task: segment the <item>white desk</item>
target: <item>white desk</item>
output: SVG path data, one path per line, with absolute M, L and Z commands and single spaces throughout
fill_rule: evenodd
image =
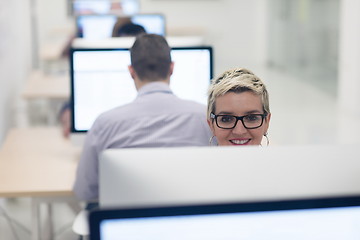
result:
M 53 75 L 48 75 L 43 73 L 42 71 L 37 70 L 32 72 L 29 76 L 27 80 L 24 84 L 21 95 L 24 100 L 23 102 L 24 106 L 24 111 L 20 114 L 26 114 L 23 118 L 26 122 L 26 126 L 31 125 L 31 119 L 41 119 L 47 122 L 40 122 L 43 124 L 47 124 L 52 126 L 56 125 L 57 121 L 57 117 L 62 104 L 70 99 L 70 79 L 69 74 Z
M 72 47 L 77 48 L 131 48 L 135 40 L 135 37 L 117 37 L 113 38 L 110 38 L 98 40 L 92 40 L 81 38 L 75 38 L 72 43 Z M 165 37 L 171 47 L 185 47 L 200 46 L 204 45 L 204 38 L 201 36 L 194 35 L 190 36 L 171 36 Z
M 72 192 L 72 188 L 75 177 L 77 163 L 80 153 L 80 149 L 71 145 L 70 141 L 63 138 L 59 128 L 24 128 L 10 130 L 0 151 L 0 197 L 31 197 L 33 201 L 32 206 L 33 218 L 32 235 L 32 239 L 38 239 L 41 231 L 40 226 L 40 211 L 39 207 L 40 203 L 45 202 L 48 204 L 53 201 L 67 201 L 72 204 L 76 203 Z
M 42 71 L 33 71 L 30 75 L 26 82 L 22 92 L 22 97 L 26 99 L 36 99 L 40 98 L 53 99 L 68 100 L 70 96 L 70 78 L 69 74 L 59 75 L 60 76 L 54 75 L 45 75 Z

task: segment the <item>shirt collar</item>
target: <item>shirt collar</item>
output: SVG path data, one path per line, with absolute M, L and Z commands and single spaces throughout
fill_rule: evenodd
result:
M 168 93 L 172 94 L 172 92 L 168 84 L 163 82 L 157 81 L 153 82 L 151 82 L 146 84 L 139 89 L 138 92 L 138 96 L 146 95 L 147 94 L 154 92 L 161 92 Z

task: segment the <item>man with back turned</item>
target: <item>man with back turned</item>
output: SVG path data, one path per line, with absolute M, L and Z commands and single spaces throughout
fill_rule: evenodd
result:
M 87 135 L 82 155 L 78 167 L 74 191 L 77 197 L 81 200 L 89 201 L 98 199 L 98 167 L 99 155 L 103 150 L 111 148 L 134 148 L 157 147 L 202 146 L 208 145 L 208 139 L 212 136 L 206 121 L 206 106 L 192 101 L 180 99 L 174 95 L 169 86 L 171 76 L 174 68 L 174 64 L 171 59 L 170 48 L 164 37 L 152 34 L 143 34 L 138 36 L 131 49 L 131 64 L 128 68 L 138 93 L 136 99 L 131 103 L 116 108 L 104 113 L 98 117 Z

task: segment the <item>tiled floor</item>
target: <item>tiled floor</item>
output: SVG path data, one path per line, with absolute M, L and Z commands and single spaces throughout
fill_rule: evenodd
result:
M 269 131 L 270 145 L 331 144 L 360 144 L 360 127 L 359 123 L 360 117 L 356 117 L 345 113 L 338 109 L 334 95 L 327 90 L 330 88 L 322 89 L 316 87 L 308 81 L 304 81 L 276 71 L 262 70 L 254 72 L 266 82 L 270 96 L 270 106 L 272 114 L 271 122 Z M 25 226 L 30 230 L 31 224 L 31 210 L 30 199 L 26 198 L 18 199 L 0 199 L 0 207 L 4 208 L 11 217 Z M 66 204 L 54 204 L 55 230 L 57 233 L 57 239 L 78 239 L 71 229 L 71 225 L 74 215 Z M 11 232 L 9 226 L 0 210 L 0 239 L 16 239 Z M 15 229 L 20 239 L 29 239 L 28 233 L 20 227 L 15 226 Z

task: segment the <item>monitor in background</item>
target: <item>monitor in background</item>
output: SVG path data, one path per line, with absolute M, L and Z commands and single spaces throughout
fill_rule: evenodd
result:
M 299 239 L 303 240 L 334 239 L 351 240 L 360 238 L 360 196 L 354 197 L 325 198 L 315 199 L 306 199 L 282 201 L 272 201 L 226 204 L 200 205 L 154 208 L 97 210 L 90 213 L 90 240 L 96 240 L 134 239 L 141 240 L 153 239 L 162 240 L 193 240 L 204 239 L 208 240 L 229 239 L 258 240 L 256 239 L 278 240 Z
M 131 15 L 138 14 L 140 10 L 140 1 L 142 0 L 121 0 L 121 5 L 122 13 L 126 15 Z
M 133 207 L 176 205 L 234 202 L 245 202 L 275 200 L 286 200 L 306 198 L 318 198 L 332 196 L 345 196 L 360 195 L 360 149 L 356 146 L 275 146 L 263 148 L 257 146 L 241 147 L 193 147 L 169 148 L 108 149 L 100 156 L 99 167 L 99 201 L 101 207 Z
M 143 26 L 146 32 L 160 35 L 165 36 L 166 27 L 165 24 L 165 19 L 164 15 L 160 14 L 137 14 L 129 16 L 123 16 L 107 14 L 103 14 L 101 15 L 80 15 L 76 17 L 76 22 L 77 36 L 81 38 L 89 39 L 94 40 L 99 40 L 113 37 L 112 36 L 113 30 L 115 25 L 130 22 Z
M 84 0 L 73 0 L 73 14 L 77 16 L 77 15 L 92 14 L 119 14 L 132 15 L 138 13 L 140 7 L 139 0 Z
M 110 38 L 112 37 L 113 28 L 117 21 L 117 16 L 115 15 L 81 15 L 76 17 L 76 21 L 77 35 L 78 37 L 87 39 L 92 40 L 97 40 L 101 39 Z
M 164 15 L 160 14 L 136 14 L 131 17 L 131 21 L 136 24 L 140 25 L 144 27 L 146 32 L 160 35 L 165 36 L 166 34 L 166 30 L 165 19 Z
M 71 54 L 71 86 L 72 132 L 85 132 L 90 128 L 97 117 L 102 113 L 113 108 L 132 102 L 135 98 L 137 94 L 133 81 L 128 71 L 128 67 L 130 64 L 130 53 L 129 49 L 72 49 Z M 173 91 L 178 97 L 195 101 L 206 104 L 207 98 L 206 93 L 212 77 L 212 47 L 190 47 L 188 48 L 172 48 L 171 54 L 173 62 L 175 62 L 174 71 L 170 81 L 170 86 Z

